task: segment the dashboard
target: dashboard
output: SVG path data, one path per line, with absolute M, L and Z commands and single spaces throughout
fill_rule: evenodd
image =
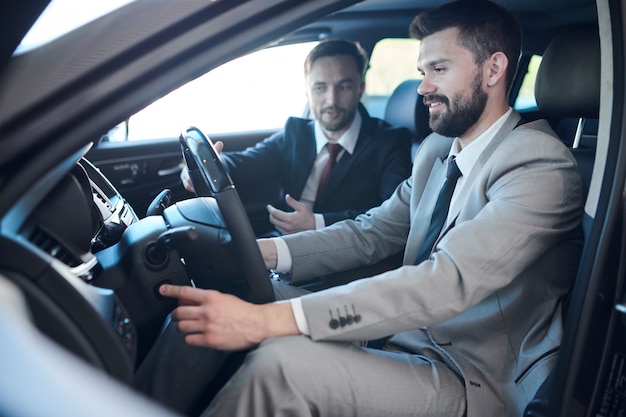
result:
M 205 197 L 192 198 L 169 205 L 154 204 L 159 209 L 141 219 L 100 170 L 86 159 L 87 146 L 63 162 L 27 190 L 0 221 L 0 274 L 16 284 L 24 295 L 35 326 L 54 341 L 88 362 L 124 382 L 131 382 L 135 371 L 158 338 L 168 314 L 176 307 L 176 301 L 159 295 L 158 288 L 164 283 L 210 288 L 232 293 L 255 302 L 264 300 L 255 296 L 273 297 L 272 287 L 250 227 L 233 186 L 225 180 L 224 190 L 214 190 Z M 238 210 L 223 210 L 224 200 L 237 203 Z M 250 262 L 256 254 L 258 262 Z
M 0 259 L 0 271 L 17 285 L 23 292 L 29 307 L 34 324 L 45 334 L 79 356 L 122 380 L 131 379 L 137 355 L 138 340 L 136 328 L 127 310 L 113 289 L 90 284 L 103 272 L 95 253 L 116 243 L 127 228 L 139 220 L 132 209 L 93 165 L 81 157 L 87 149 L 83 149 L 39 181 L 37 185 L 24 193 L 21 199 L 3 219 L 0 225 L 0 244 L 3 249 Z
M 25 296 L 34 325 L 52 339 L 88 362 L 123 381 L 130 382 L 135 369 L 155 340 L 166 316 L 175 306 L 175 302 L 158 296 L 155 289 L 164 281 L 188 286 L 190 281 L 181 258 L 175 251 L 167 250 L 158 265 L 146 261 L 145 257 L 163 232 L 168 231 L 169 227 L 162 216 L 153 216 L 140 220 L 132 208 L 97 168 L 84 158 L 89 147 L 85 147 L 39 180 L 35 186 L 25 191 L 22 197 L 0 221 L 0 273 L 18 286 Z

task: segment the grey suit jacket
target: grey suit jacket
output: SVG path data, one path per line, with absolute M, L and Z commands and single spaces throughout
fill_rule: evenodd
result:
M 562 333 L 561 301 L 574 280 L 581 248 L 582 184 L 574 158 L 543 120 L 515 127 L 521 116 L 514 111 L 480 157 L 462 185 L 451 225 L 443 229 L 430 259 L 416 266 L 411 264 L 426 233 L 444 173 L 443 160 L 448 154 L 453 139 L 434 135 L 423 143 L 416 154 L 412 176 L 400 185 L 390 199 L 356 219 L 341 222 L 321 230 L 284 237 L 293 258 L 292 277 L 294 281 L 377 261 L 404 248 L 404 266 L 377 276 L 303 297 L 303 308 L 314 340 L 369 340 L 393 335 L 387 343 L 394 348 L 417 354 L 435 350 L 440 359 L 464 379 L 467 391 L 468 417 L 519 415 L 554 365 Z M 348 313 L 361 315 L 358 322 L 334 328 L 329 323 L 329 315 L 337 318 Z

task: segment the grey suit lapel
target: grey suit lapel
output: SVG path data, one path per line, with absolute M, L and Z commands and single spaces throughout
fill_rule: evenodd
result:
M 437 157 L 432 166 L 428 179 L 416 210 L 417 213 L 424 213 L 423 218 L 415 218 L 412 225 L 414 229 L 414 236 L 419 238 L 420 243 L 425 236 L 429 227 L 433 211 L 445 177 L 446 171 L 443 158 Z
M 411 197 L 411 225 L 406 245 L 404 259 L 404 264 L 412 264 L 419 248 L 428 230 L 433 212 L 446 172 L 443 161 L 448 155 L 453 139 L 433 133 L 427 138 L 418 151 L 417 156 L 420 162 L 415 164 L 412 178 L 414 190 Z M 426 167 L 427 161 L 432 161 L 432 165 Z
M 412 263 L 416 253 L 427 232 L 439 192 L 445 176 L 445 170 L 443 160 L 447 156 L 447 152 L 450 148 L 450 144 L 439 147 L 434 151 L 440 154 L 434 158 L 434 162 L 429 173 L 428 179 L 415 211 L 420 215 L 412 219 L 410 234 L 405 252 L 404 263 Z M 455 223 L 468 197 L 473 183 L 487 161 L 502 142 L 516 126 L 521 117 L 517 112 L 513 111 L 506 120 L 489 144 L 483 151 L 472 169 L 465 179 L 461 189 L 456 191 L 459 193 L 449 215 L 448 220 L 435 244 L 440 240 Z
M 498 131 L 490 143 L 480 155 L 476 163 L 464 181 L 461 189 L 456 191 L 459 193 L 449 215 L 447 223 L 439 238 L 440 239 L 455 222 L 466 202 L 473 183 L 483 168 L 485 164 L 502 142 L 517 125 L 521 117 L 517 112 L 513 111 L 506 120 L 503 125 Z

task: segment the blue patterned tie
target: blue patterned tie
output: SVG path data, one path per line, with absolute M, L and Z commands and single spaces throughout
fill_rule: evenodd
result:
M 430 226 L 424 241 L 415 259 L 414 264 L 416 265 L 422 262 L 428 258 L 433 248 L 433 246 L 441 231 L 447 217 L 450 203 L 457 181 L 461 174 L 453 155 L 448 161 L 447 174 L 436 203 L 434 211 L 431 220 Z

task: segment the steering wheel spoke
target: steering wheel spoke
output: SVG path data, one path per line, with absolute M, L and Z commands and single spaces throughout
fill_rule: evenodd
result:
M 234 185 L 217 152 L 211 140 L 195 127 L 190 127 L 181 132 L 180 139 L 183 156 L 193 184 L 197 197 L 211 197 L 215 199 L 225 224 L 232 238 L 233 243 L 240 258 L 239 264 L 250 292 L 250 301 L 257 303 L 266 303 L 275 299 L 272 285 L 247 214 Z

